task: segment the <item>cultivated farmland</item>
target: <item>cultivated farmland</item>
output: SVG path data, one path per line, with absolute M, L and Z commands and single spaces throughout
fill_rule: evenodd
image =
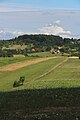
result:
M 0 120 L 8 120 L 8 119 L 12 120 L 16 119 L 15 120 L 19 119 L 20 120 L 39 120 L 37 119 L 44 120 L 63 120 L 74 120 L 79 119 L 80 115 L 80 87 L 80 60 L 77 58 L 72 58 L 61 56 L 53 56 L 52 59 L 49 59 L 50 55 L 49 57 L 45 57 L 47 60 L 35 63 L 15 70 L 9 71 L 0 71 L 0 106 L 1 110 L 0 115 Z M 19 80 L 20 76 L 25 76 L 25 80 L 23 85 L 18 87 L 13 88 L 13 84 L 15 80 Z M 20 61 L 17 61 L 14 63 L 24 61 L 25 57 L 20 59 L 24 59 Z M 0 65 L 1 66 L 5 67 L 5 65 L 8 65 L 8 61 L 6 64 L 2 65 Z M 5 57 L 3 61 L 7 61 L 5 59 Z M 41 58 L 37 58 L 34 60 L 39 59 Z M 10 63 L 11 64 L 14 62 Z

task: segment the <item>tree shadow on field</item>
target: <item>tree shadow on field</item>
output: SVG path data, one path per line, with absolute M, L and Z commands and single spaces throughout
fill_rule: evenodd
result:
M 15 91 L 7 92 L 0 92 L 0 120 L 79 120 L 80 118 L 80 88 L 57 88 L 53 89 L 44 89 L 26 90 Z

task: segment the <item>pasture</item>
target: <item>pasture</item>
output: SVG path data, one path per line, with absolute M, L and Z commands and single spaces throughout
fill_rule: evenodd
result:
M 77 57 L 76 59 L 72 58 L 62 57 L 58 56 L 56 57 L 52 57 L 54 58 L 46 61 L 45 61 L 34 64 L 32 64 L 28 66 L 23 67 L 23 68 L 12 71 L 0 71 L 0 90 L 11 91 L 11 90 L 30 89 L 37 89 L 50 88 L 54 88 L 71 87 L 79 87 L 80 85 L 80 61 Z M 19 79 L 20 76 L 25 76 L 25 80 L 24 85 L 18 88 L 13 89 L 12 85 L 14 81 Z M 6 59 L 4 58 L 5 60 L 2 61 L 6 61 Z M 22 59 L 25 60 L 25 58 Z M 17 59 L 16 60 L 17 62 Z
M 36 53 L 28 54 L 28 56 L 24 57 L 26 56 L 20 55 L 14 55 L 14 57 L 1 57 L 0 60 L 0 67 L 3 66 L 10 64 L 11 64 L 24 61 L 28 60 L 32 60 L 33 59 L 47 57 L 52 57 L 56 55 L 54 55 L 49 52 L 39 52 L 41 53 Z
M 77 58 L 72 58 L 61 56 L 54 56 L 53 54 L 53 59 L 45 60 L 47 61 L 37 62 L 36 64 L 32 64 L 28 66 L 23 67 L 23 68 L 12 71 L 0 71 L 0 106 L 1 110 L 0 115 L 0 120 L 27 120 L 54 120 L 79 120 L 80 116 L 80 60 Z M 25 80 L 23 85 L 18 87 L 13 88 L 13 83 L 15 80 L 19 80 L 20 76 L 25 76 Z M 3 58 L 4 60 L 2 61 L 6 61 L 7 58 Z M 41 56 L 41 52 L 39 56 L 41 57 L 44 55 Z M 20 58 L 23 59 L 24 62 L 25 58 Z M 15 64 L 17 62 L 19 62 L 15 60 Z M 30 61 L 32 58 L 29 57 Z M 7 61 L 7 65 L 9 64 Z M 46 55 L 45 56 L 47 59 Z M 14 62 L 10 63 L 11 64 Z M 5 63 L 4 66 L 6 65 Z
M 15 63 L 24 61 L 29 60 L 31 60 L 37 58 L 35 55 L 35 57 L 33 56 L 26 57 L 28 56 L 24 57 L 23 56 L 21 57 L 17 56 L 19 57 L 15 56 L 17 57 L 4 57 L 6 58 L 1 57 L 0 60 L 0 68 L 2 66 L 6 66 L 6 65 Z

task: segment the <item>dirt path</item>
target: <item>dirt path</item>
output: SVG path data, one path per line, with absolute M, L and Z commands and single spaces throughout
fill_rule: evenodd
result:
M 22 62 L 20 62 L 8 65 L 1 67 L 0 66 L 0 71 L 13 71 L 27 66 L 41 62 L 46 61 L 50 59 L 53 59 L 57 57 L 47 57 L 45 58 L 39 58 L 34 60 L 30 60 Z
M 73 57 L 69 57 L 69 58 L 73 58 L 74 59 L 79 58 L 74 56 Z

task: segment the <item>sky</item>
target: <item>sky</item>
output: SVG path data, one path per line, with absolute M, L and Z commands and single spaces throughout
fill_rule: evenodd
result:
M 20 35 L 27 34 L 48 34 L 59 35 L 64 38 L 64 37 L 75 38 L 79 38 L 80 36 L 80 0 L 0 0 L 0 39 L 10 39 Z

